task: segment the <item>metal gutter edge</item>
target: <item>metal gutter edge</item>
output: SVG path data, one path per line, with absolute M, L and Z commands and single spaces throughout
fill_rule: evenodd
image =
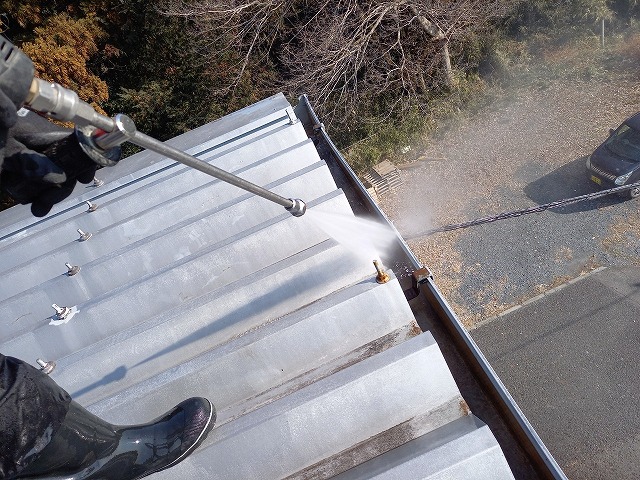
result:
M 446 320 L 445 325 L 456 342 L 458 347 L 481 382 L 487 386 L 497 405 L 518 438 L 527 452 L 536 462 L 539 467 L 544 466 L 543 474 L 548 478 L 563 480 L 568 480 L 566 476 L 539 436 L 484 356 L 473 339 L 459 320 L 438 289 L 431 275 L 426 275 L 421 278 L 416 278 L 418 286 L 430 305 L 435 309 L 441 320 Z
M 431 273 L 426 267 L 422 266 L 393 224 L 370 196 L 367 190 L 327 134 L 323 125 L 312 108 L 306 95 L 301 95 L 294 112 L 304 123 L 313 125 L 315 131 L 319 133 L 337 159 L 341 168 L 365 201 L 369 203 L 370 211 L 380 220 L 390 226 L 396 234 L 408 259 L 415 268 L 414 278 L 427 301 L 435 310 L 459 348 L 461 354 L 465 358 L 479 380 L 488 390 L 502 413 L 527 452 L 536 463 L 545 477 L 560 480 L 567 480 L 566 476 L 510 394 L 438 289 Z

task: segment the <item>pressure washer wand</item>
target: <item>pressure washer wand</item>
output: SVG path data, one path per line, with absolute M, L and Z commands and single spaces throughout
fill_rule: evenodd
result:
M 127 141 L 160 154 L 285 207 L 293 216 L 302 216 L 306 211 L 306 204 L 300 199 L 286 198 L 241 178 L 138 131 L 133 121 L 125 114 L 118 114 L 113 118 L 106 117 L 95 111 L 91 106 L 79 99 L 76 93 L 57 84 L 35 78 L 24 106 L 62 121 L 71 121 L 81 126 L 86 125 L 97 127 L 91 135 L 84 137 L 88 141 L 94 143 L 93 147 L 106 150 Z
M 294 216 L 302 216 L 306 211 L 306 204 L 300 199 L 296 199 L 286 198 L 255 184 L 230 173 L 162 142 L 141 132 L 135 131 L 135 126 L 131 120 L 126 115 L 118 114 L 116 118 L 120 117 L 117 123 L 122 124 L 123 117 L 127 119 L 133 127 L 134 131 L 127 131 L 125 140 L 165 156 L 195 169 L 271 201 L 282 206 Z M 97 146 L 103 148 L 104 142 L 100 142 L 100 136 L 94 139 Z M 111 133 L 107 133 L 102 136 L 109 136 Z
M 22 105 L 34 111 L 62 121 L 70 121 L 76 124 L 76 132 L 82 148 L 85 141 L 88 147 L 106 150 L 127 141 L 158 153 L 283 206 L 294 216 L 302 216 L 306 210 L 306 205 L 302 200 L 283 197 L 159 141 L 138 131 L 130 118 L 122 114 L 117 115 L 112 119 L 99 113 L 87 103 L 81 100 L 75 92 L 58 84 L 45 81 L 34 76 L 35 70 L 32 60 L 7 39 L 0 35 L 0 91 L 12 101 L 17 108 Z
M 117 114 L 113 119 L 109 119 L 113 125 L 111 131 L 97 131 L 90 137 L 97 147 L 106 150 L 127 141 L 160 154 L 250 192 L 283 206 L 294 216 L 302 216 L 306 211 L 306 204 L 300 199 L 286 198 L 241 178 L 160 141 L 137 130 L 133 121 L 127 116 L 123 114 Z
M 294 216 L 302 216 L 306 211 L 306 205 L 301 199 L 296 199 L 286 198 L 223 170 L 206 162 L 157 140 L 143 133 L 136 131 L 132 137 L 128 137 L 128 141 L 142 147 L 163 155 L 226 182 L 271 201 L 282 206 Z M 100 146 L 100 139 L 96 138 L 96 144 Z

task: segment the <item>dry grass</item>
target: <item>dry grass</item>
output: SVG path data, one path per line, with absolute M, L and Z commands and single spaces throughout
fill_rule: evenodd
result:
M 480 268 L 480 264 L 468 266 L 463 266 L 463 260 L 460 254 L 453 246 L 463 232 L 458 231 L 440 233 L 409 242 L 412 250 L 424 265 L 432 271 L 436 283 L 443 294 L 466 328 L 471 329 L 480 321 L 497 315 L 512 306 L 500 302 L 499 297 L 508 287 L 509 281 L 506 275 L 476 293 L 476 304 L 482 304 L 480 312 L 472 312 L 468 307 L 469 302 L 460 296 L 460 287 L 465 277 L 472 275 Z
M 555 255 L 555 262 L 560 264 L 561 263 L 565 263 L 573 259 L 573 253 L 572 249 L 566 246 L 561 246 L 556 250 Z
M 640 256 L 638 256 L 638 251 L 633 248 L 634 244 L 637 247 L 640 243 L 640 218 L 637 216 L 625 217 L 617 216 L 615 222 L 611 227 L 608 234 L 602 241 L 602 245 L 605 250 L 616 256 L 628 261 L 631 265 L 640 266 Z
M 463 277 L 462 259 L 459 252 L 452 248 L 461 232 L 444 232 L 432 236 L 409 242 L 409 246 L 421 262 L 431 270 L 436 284 L 459 317 L 463 323 L 467 324 L 470 314 L 459 296 L 459 290 Z
M 619 42 L 612 48 L 613 52 L 624 65 L 631 69 L 637 69 L 640 65 L 640 34 L 634 34 L 626 37 Z

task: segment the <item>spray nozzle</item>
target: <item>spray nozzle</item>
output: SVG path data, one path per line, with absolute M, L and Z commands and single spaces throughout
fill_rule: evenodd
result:
M 286 210 L 290 212 L 294 216 L 299 217 L 303 215 L 306 211 L 306 206 L 305 202 L 300 199 L 289 199 L 291 202 L 291 206 L 285 207 Z

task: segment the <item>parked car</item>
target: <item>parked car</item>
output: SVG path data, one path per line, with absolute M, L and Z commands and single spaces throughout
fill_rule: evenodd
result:
M 603 188 L 610 188 L 640 182 L 640 112 L 627 119 L 616 129 L 612 129 L 609 136 L 587 159 L 586 165 L 591 180 Z M 640 186 L 636 186 L 623 193 L 633 198 L 640 196 Z

